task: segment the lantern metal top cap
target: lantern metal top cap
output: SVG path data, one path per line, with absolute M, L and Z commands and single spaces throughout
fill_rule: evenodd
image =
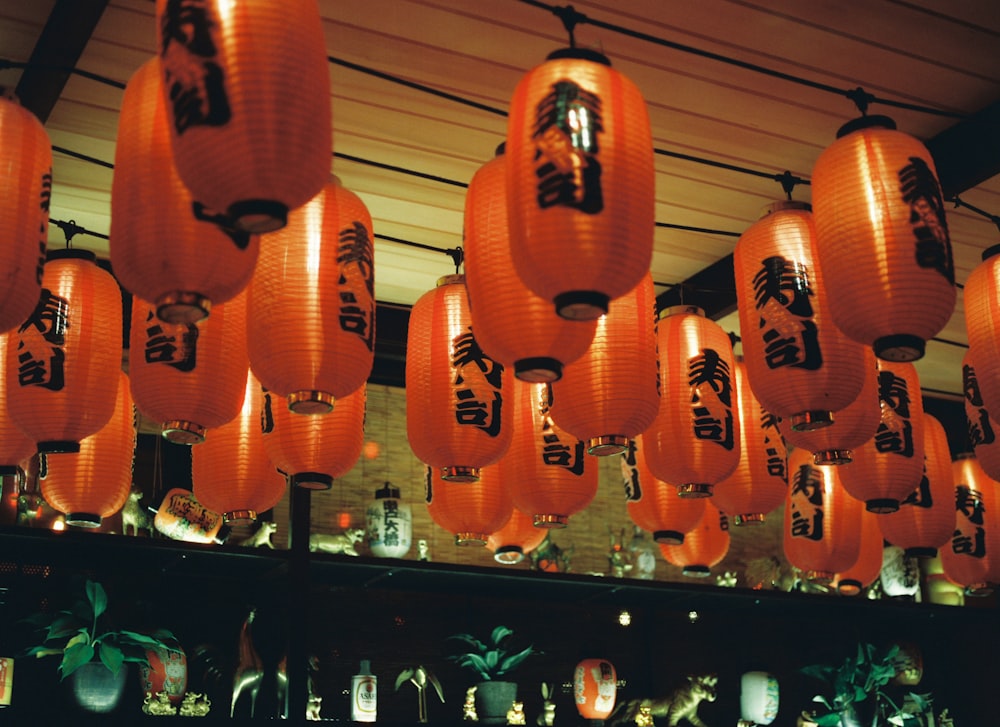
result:
M 440 287 L 445 285 L 458 284 L 465 284 L 465 275 L 457 273 L 443 276 L 439 278 L 436 283 L 436 287 Z
M 570 59 L 573 60 L 584 60 L 601 64 L 607 66 L 611 66 L 610 60 L 603 54 L 595 50 L 573 47 L 557 49 L 547 56 L 546 60 Z
M 763 219 L 770 215 L 781 211 L 790 210 L 812 212 L 812 207 L 810 203 L 798 200 L 779 200 L 766 205 L 762 210 L 759 219 Z
M 662 320 L 670 316 L 682 314 L 687 314 L 705 317 L 705 311 L 700 307 L 692 305 L 674 305 L 661 310 L 657 319 Z
M 386 481 L 383 486 L 375 491 L 374 495 L 376 499 L 391 498 L 400 499 L 400 488 L 392 485 L 390 482 Z
M 46 261 L 73 259 L 80 259 L 96 263 L 96 254 L 88 250 L 76 248 L 57 248 L 46 252 Z
M 999 244 L 988 247 L 982 252 L 981 259 L 984 261 L 999 254 L 1000 254 L 1000 244 Z
M 846 123 L 838 129 L 837 136 L 838 139 L 856 131 L 871 128 L 882 128 L 892 130 L 897 128 L 896 124 L 890 117 L 882 115 L 874 115 L 870 116 L 862 116 Z

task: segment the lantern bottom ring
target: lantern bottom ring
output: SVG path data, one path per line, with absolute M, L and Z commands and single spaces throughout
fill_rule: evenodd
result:
M 557 381 L 562 377 L 563 366 L 561 362 L 551 357 L 527 357 L 515 361 L 514 366 L 515 378 L 530 383 L 549 383 Z
M 608 456 L 620 454 L 628 449 L 629 445 L 629 439 L 626 435 L 615 434 L 589 438 L 587 445 L 587 453 L 596 456 Z
M 683 567 L 682 575 L 689 577 L 703 578 L 710 576 L 710 568 L 704 565 L 689 565 Z
M 65 514 L 64 519 L 66 524 L 74 527 L 95 528 L 100 527 L 102 523 L 102 516 L 92 513 L 72 512 Z
M 907 334 L 897 334 L 878 338 L 873 344 L 873 349 L 876 356 L 881 359 L 896 362 L 911 362 L 921 359 L 925 353 L 925 340 L 918 336 Z
M 484 546 L 488 540 L 488 534 L 472 532 L 459 532 L 455 534 L 455 544 L 459 546 Z
M 18 483 L 20 483 L 23 470 L 17 465 L 0 465 L 0 476 L 18 476 Z
M 814 570 L 807 570 L 802 574 L 805 580 L 811 583 L 823 585 L 828 585 L 833 581 L 836 574 L 828 571 Z
M 441 468 L 441 478 L 447 482 L 464 483 L 474 483 L 479 481 L 481 476 L 481 468 L 464 466 L 446 466 Z
M 866 501 L 866 509 L 870 512 L 878 514 L 886 514 L 898 511 L 900 504 L 898 499 L 886 498 L 874 498 Z
M 206 429 L 199 424 L 185 420 L 171 420 L 163 424 L 162 431 L 162 436 L 169 441 L 178 444 L 194 445 L 203 442 L 206 435 Z
M 815 452 L 813 459 L 815 465 L 837 465 L 850 464 L 853 460 L 851 450 L 845 449 L 833 449 L 829 450 L 823 450 Z
M 256 520 L 258 515 L 256 511 L 251 509 L 237 510 L 228 511 L 223 513 L 223 518 L 226 524 L 231 525 L 247 525 L 251 524 Z
M 45 440 L 37 443 L 37 452 L 44 454 L 71 453 L 76 453 L 80 452 L 80 444 L 78 441 L 62 440 Z
M 568 516 L 555 514 L 535 514 L 533 517 L 533 525 L 537 527 L 553 529 L 558 528 L 565 528 L 568 524 Z
M 824 428 L 833 424 L 834 420 L 833 413 L 829 411 L 818 410 L 798 412 L 790 417 L 791 426 L 793 430 L 797 432 L 808 431 L 813 431 Z
M 512 545 L 502 546 L 497 548 L 494 554 L 494 560 L 499 563 L 504 564 L 516 564 L 521 562 L 524 558 L 524 554 L 523 550 L 520 546 Z
M 325 473 L 311 472 L 300 472 L 294 474 L 290 477 L 290 481 L 293 487 L 312 490 L 327 490 L 332 488 L 333 481 L 333 477 Z
M 194 291 L 172 291 L 159 296 L 156 302 L 156 314 L 159 319 L 170 324 L 187 324 L 196 323 L 210 315 L 211 303 L 208 298 Z
M 746 513 L 734 516 L 733 521 L 736 526 L 746 525 L 755 525 L 764 524 L 766 521 L 766 513 Z
M 685 483 L 677 486 L 677 495 L 683 498 L 700 498 L 711 497 L 713 490 L 713 485 L 708 483 Z
M 584 321 L 596 320 L 608 312 L 610 297 L 598 291 L 581 291 L 566 291 L 555 296 L 553 300 L 557 314 L 564 319 Z
M 860 593 L 864 585 L 859 581 L 855 579 L 846 579 L 841 581 L 837 585 L 837 589 L 839 593 L 849 596 L 854 596 Z
M 663 544 L 676 545 L 682 545 L 685 537 L 684 533 L 676 530 L 659 530 L 652 533 L 655 542 Z
M 227 213 L 229 221 L 236 230 L 254 234 L 260 234 L 275 231 L 287 226 L 288 206 L 275 200 L 251 199 L 235 202 L 229 206 Z
M 335 405 L 335 397 L 328 392 L 316 390 L 300 390 L 290 393 L 287 397 L 288 409 L 295 414 L 308 415 L 321 415 L 331 412 Z

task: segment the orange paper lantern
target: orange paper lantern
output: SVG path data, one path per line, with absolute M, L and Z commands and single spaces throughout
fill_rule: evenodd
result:
M 970 352 L 974 352 L 978 366 L 976 377 L 985 408 L 994 411 L 1000 411 L 1000 367 L 996 363 L 1000 354 L 1000 345 L 997 340 L 1000 329 L 1000 314 L 998 310 L 1000 301 L 1000 245 L 995 245 L 982 252 L 982 262 L 976 266 L 966 280 L 963 298 L 965 320 Z
M 1000 534 L 1000 527 L 991 527 L 994 523 L 993 517 L 987 514 L 997 503 L 996 494 L 1000 484 L 988 477 L 972 454 L 962 454 L 953 462 L 953 476 L 955 484 L 955 515 L 954 530 L 950 540 L 939 551 L 943 571 L 949 580 L 965 588 L 968 592 L 984 594 L 992 590 L 989 581 L 991 566 L 991 556 Z
M 978 370 L 974 361 L 973 348 L 969 348 L 963 358 L 963 388 L 968 440 L 972 444 L 977 460 L 990 477 L 1000 480 L 1000 439 L 998 439 L 996 425 L 989 412 L 979 382 Z
M 288 227 L 262 238 L 260 258 L 248 291 L 248 350 L 251 368 L 266 389 L 289 400 L 289 406 L 299 414 L 327 413 L 334 405 L 334 399 L 352 394 L 368 379 L 374 359 L 375 313 L 372 221 L 367 209 L 358 197 L 333 180 L 306 205 L 290 214 Z
M 556 424 L 569 434 L 586 442 L 588 454 L 604 456 L 621 453 L 628 445 L 628 441 L 648 428 L 656 417 L 659 407 L 655 318 L 655 294 L 651 276 L 648 272 L 641 282 L 630 292 L 612 301 L 609 312 L 598 320 L 595 335 L 588 351 L 579 359 L 567 367 L 563 378 L 552 384 L 551 416 Z
M 896 361 L 912 361 L 923 356 L 926 340 L 936 335 L 952 316 L 956 298 L 954 265 L 942 194 L 931 155 L 917 139 L 896 130 L 893 121 L 882 115 L 858 118 L 839 129 L 837 140 L 821 154 L 816 163 L 811 180 L 818 262 L 823 274 L 834 323 L 849 337 L 863 344 L 872 345 L 877 356 Z
M 768 411 L 789 421 L 793 429 L 812 429 L 828 425 L 832 420 L 832 412 L 843 409 L 856 399 L 861 390 L 867 369 L 862 345 L 850 340 L 833 324 L 822 271 L 816 264 L 814 252 L 814 227 L 808 205 L 790 200 L 770 205 L 763 216 L 740 237 L 734 252 L 734 260 L 741 339 L 749 381 L 756 397 Z
M 510 518 L 514 507 L 510 492 L 505 481 L 500 476 L 498 466 L 483 466 L 478 481 L 469 483 L 450 482 L 434 475 L 434 469 L 428 466 L 425 476 L 425 499 L 431 519 L 438 525 L 454 535 L 456 545 L 467 546 L 484 546 L 488 541 L 490 534 L 502 529 Z
M 508 159 L 507 196 L 509 206 L 511 255 L 520 278 L 539 296 L 554 303 L 559 316 L 589 321 L 607 312 L 610 300 L 628 293 L 650 269 L 654 230 L 654 163 L 652 137 L 645 103 L 636 85 L 611 67 L 606 57 L 593 51 L 573 48 L 550 53 L 546 62 L 527 72 L 515 89 L 510 107 L 506 147 Z
M 331 488 L 334 478 L 343 476 L 354 466 L 360 456 L 363 445 L 367 386 L 363 385 L 357 391 L 345 397 L 339 398 L 333 411 L 323 415 L 302 415 L 290 411 L 285 400 L 265 390 L 263 401 L 263 439 L 265 450 L 274 466 L 287 475 L 291 485 L 318 490 Z
M 473 334 L 463 275 L 450 275 L 440 279 L 436 288 L 424 294 L 412 308 L 409 320 L 405 369 L 407 433 L 412 452 L 424 463 L 441 469 L 444 480 L 458 482 L 475 482 L 480 469 L 499 460 L 509 448 L 512 434 L 510 397 L 512 377 L 506 369 L 483 352 Z
M 119 119 L 111 197 L 110 259 L 118 282 L 136 296 L 154 303 L 158 318 L 171 323 L 192 323 L 208 315 L 212 305 L 229 301 L 249 283 L 259 253 L 259 237 L 243 232 L 222 229 L 181 181 L 174 164 L 159 59 L 155 57 L 141 66 L 125 86 Z
M 830 586 L 841 594 L 851 596 L 857 595 L 872 584 L 880 576 L 883 560 L 883 534 L 879 527 L 882 516 L 869 511 L 863 511 L 861 520 L 858 557 L 853 565 L 846 570 L 836 574 Z
M 19 464 L 33 455 L 36 449 L 35 442 L 25 434 L 21 428 L 17 426 L 8 413 L 7 404 L 8 378 L 4 374 L 0 379 L 0 476 L 15 475 L 23 471 Z M 6 371 L 7 367 L 8 347 L 7 340 L 11 333 L 0 333 L 0 372 Z
M 49 211 L 52 183 L 52 160 L 51 143 L 43 125 L 10 94 L 0 93 L 0 159 L 4 168 L 0 180 L 0 237 L 3 241 L 0 251 L 0 268 L 4 271 L 3 286 L 0 290 L 0 332 L 6 332 L 20 325 L 34 310 L 39 300 L 48 236 Z
M 248 366 L 246 343 L 246 293 L 242 292 L 229 301 L 215 306 L 210 317 L 197 323 L 169 324 L 159 320 L 151 303 L 133 297 L 130 337 L 130 373 L 132 392 L 137 407 L 142 414 L 161 425 L 163 437 L 177 444 L 196 444 L 204 441 L 207 429 L 219 427 L 237 417 L 245 395 L 245 377 Z
M 615 668 L 609 661 L 597 658 L 586 658 L 577 664 L 574 671 L 573 688 L 574 702 L 580 715 L 587 720 L 604 720 L 609 717 L 615 706 L 617 689 L 617 676 Z
M 682 569 L 682 575 L 690 577 L 706 577 L 710 575 L 711 568 L 721 562 L 728 552 L 730 543 L 729 525 L 727 516 L 716 508 L 710 501 L 706 501 L 703 514 L 697 525 L 685 535 L 684 542 L 678 545 L 660 544 L 661 553 L 668 562 Z
M 657 478 L 676 483 L 681 496 L 702 497 L 711 495 L 713 485 L 731 474 L 738 467 L 740 434 L 733 372 L 735 361 L 729 337 L 718 324 L 706 318 L 700 307 L 676 306 L 662 311 L 657 331 L 661 396 L 658 413 L 652 425 L 644 432 L 645 456 L 651 470 Z
M 544 540 L 548 532 L 545 528 L 535 527 L 533 516 L 523 512 L 515 507 L 508 522 L 499 530 L 489 535 L 487 542 L 487 547 L 494 555 L 494 561 L 503 564 L 516 564 L 522 561 L 526 555 L 539 546 Z M 503 469 L 501 463 L 501 474 L 503 478 Z
M 217 213 L 224 213 L 239 230 L 268 233 L 285 225 L 288 211 L 304 204 L 320 191 L 329 176 L 331 127 L 329 71 L 322 25 L 316 0 L 248 0 L 235 4 L 218 0 L 206 0 L 195 5 L 157 0 L 156 9 L 160 56 L 177 172 L 196 199 Z
M 39 452 L 78 452 L 80 440 L 100 430 L 112 417 L 121 362 L 122 305 L 120 290 L 113 277 L 97 265 L 95 254 L 84 250 L 65 249 L 50 252 L 44 269 L 41 297 L 33 312 L 7 340 L 7 405 L 11 418 L 37 445 Z
M 481 167 L 474 176 L 467 191 L 465 209 L 464 262 L 475 336 L 485 352 L 503 365 L 513 369 L 515 377 L 530 382 L 555 381 L 562 376 L 564 365 L 575 361 L 587 351 L 596 329 L 596 321 L 571 321 L 556 315 L 550 302 L 536 294 L 523 283 L 513 266 L 509 231 L 506 192 L 506 158 L 498 149 L 498 156 Z
M 704 512 L 706 498 L 684 498 L 678 494 L 676 485 L 662 481 L 653 475 L 646 461 L 643 439 L 642 434 L 630 442 L 629 448 L 621 454 L 621 474 L 626 497 L 628 515 L 635 525 L 651 533 L 657 543 L 678 545 L 684 542 L 685 535 L 698 525 Z
M 244 524 L 252 522 L 261 514 L 273 508 L 282 498 L 286 489 L 286 480 L 276 469 L 269 459 L 264 448 L 261 421 L 263 394 L 259 383 L 249 370 L 244 375 L 244 396 L 240 411 L 234 419 L 210 431 L 204 442 L 192 450 L 192 490 L 195 497 L 205 508 L 222 514 L 227 524 Z
M 117 390 L 114 411 L 107 424 L 99 431 L 82 439 L 78 453 L 50 453 L 41 456 L 39 478 L 43 497 L 52 508 L 65 514 L 65 522 L 70 526 L 99 527 L 104 519 L 113 515 L 123 507 L 129 496 L 132 481 L 136 431 L 133 405 L 126 374 L 120 371 L 115 376 Z

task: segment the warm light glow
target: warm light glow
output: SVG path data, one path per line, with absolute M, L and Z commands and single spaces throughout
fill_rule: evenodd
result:
M 631 625 L 632 621 L 631 613 L 627 610 L 622 609 L 618 615 L 618 624 L 623 627 L 627 627 Z
M 352 518 L 350 512 L 341 512 L 338 514 L 337 521 L 338 527 L 345 530 L 350 527 Z
M 700 615 L 696 610 L 692 610 L 688 612 L 688 618 L 689 622 L 693 624 L 698 622 L 700 619 Z
M 375 459 L 380 455 L 380 446 L 378 442 L 374 440 L 369 440 L 363 444 L 363 454 L 365 458 L 370 460 Z
M 51 528 L 54 531 L 64 531 L 66 528 L 66 524 L 61 515 L 60 517 L 53 521 Z

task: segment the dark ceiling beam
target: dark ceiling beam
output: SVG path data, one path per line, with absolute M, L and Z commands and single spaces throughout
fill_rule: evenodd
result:
M 51 113 L 109 1 L 105 0 L 57 0 L 34 48 L 16 89 L 16 93 L 23 107 L 29 110 L 44 124 Z

